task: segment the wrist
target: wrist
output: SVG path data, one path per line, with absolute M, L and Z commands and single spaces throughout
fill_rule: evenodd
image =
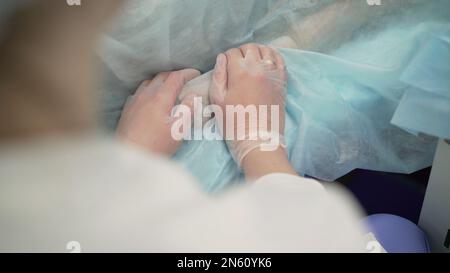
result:
M 263 176 L 273 173 L 285 173 L 289 174 L 298 175 L 290 164 L 286 150 L 280 145 L 279 148 L 273 151 L 261 151 L 260 149 L 256 149 L 248 153 L 242 161 L 242 168 L 245 174 L 247 180 L 255 180 Z

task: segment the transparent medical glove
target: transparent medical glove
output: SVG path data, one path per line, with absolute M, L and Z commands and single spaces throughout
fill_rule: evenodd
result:
M 285 103 L 287 79 L 287 74 L 283 57 L 273 48 L 255 44 L 248 44 L 241 47 L 228 50 L 225 54 L 220 54 L 217 58 L 217 62 L 213 74 L 209 93 L 211 103 L 219 106 L 223 112 L 219 113 L 215 112 L 218 127 L 223 137 L 226 141 L 229 149 L 239 167 L 244 159 L 251 151 L 258 148 L 264 151 L 273 151 L 280 147 L 285 147 L 284 135 L 285 121 Z

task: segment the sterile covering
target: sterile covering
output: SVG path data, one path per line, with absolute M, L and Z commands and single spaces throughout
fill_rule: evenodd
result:
M 133 92 L 140 81 L 149 78 L 157 72 L 192 67 L 206 73 L 214 66 L 216 55 L 230 48 L 249 42 L 272 44 L 279 47 L 285 59 L 289 73 L 287 104 L 286 138 L 291 162 L 300 174 L 331 181 L 357 168 L 393 172 L 410 173 L 431 165 L 436 142 L 433 132 L 410 126 L 404 120 L 413 110 L 411 97 L 420 90 L 428 90 L 433 94 L 420 95 L 431 100 L 424 107 L 433 107 L 435 101 L 431 95 L 444 97 L 449 95 L 448 64 L 444 61 L 449 59 L 447 24 L 450 20 L 450 3 L 446 1 L 396 1 L 382 0 L 382 6 L 371 6 L 365 1 L 353 0 L 333 1 L 293 0 L 245 0 L 152 1 L 134 0 L 124 7 L 113 31 L 106 36 L 99 54 L 107 69 L 103 84 L 107 124 L 113 129 L 126 96 Z M 199 179 L 206 190 L 213 191 L 220 189 L 241 177 L 241 173 L 222 141 L 186 141 L 174 157 Z M 447 42 L 442 51 L 445 56 L 437 56 L 430 62 L 426 52 L 438 46 L 431 39 Z M 437 68 L 441 73 L 425 73 L 416 67 L 429 66 L 437 59 L 442 59 Z M 441 112 L 429 116 L 440 122 L 449 114 L 445 102 L 441 101 Z M 395 113 L 394 124 L 390 124 Z M 432 81 L 436 86 L 429 86 Z
M 106 128 L 114 130 L 126 98 L 135 91 L 139 83 L 159 72 L 191 67 L 206 73 L 213 68 L 217 54 L 230 48 L 249 42 L 270 44 L 279 48 L 285 58 L 289 75 L 287 102 L 286 140 L 291 162 L 300 174 L 324 180 L 334 180 L 356 168 L 394 172 L 409 173 L 431 165 L 437 137 L 450 138 L 450 68 L 448 64 L 450 59 L 450 2 L 446 0 L 381 0 L 381 6 L 375 5 L 377 1 L 354 0 L 205 0 L 188 1 L 175 0 L 130 0 L 120 11 L 110 32 L 104 35 L 98 51 L 103 73 L 99 88 L 101 92 L 101 115 Z M 211 191 L 220 189 L 236 180 L 242 175 L 222 141 L 186 141 L 174 157 L 200 180 L 205 189 Z M 24 0 L 17 1 L 7 0 L 0 3 L 0 29 L 16 6 L 32 1 Z

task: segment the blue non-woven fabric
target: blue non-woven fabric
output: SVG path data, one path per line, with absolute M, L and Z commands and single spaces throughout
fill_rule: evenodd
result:
M 291 162 L 299 173 L 320 179 L 332 181 L 356 168 L 391 172 L 410 173 L 431 165 L 437 138 L 420 134 L 413 134 L 391 123 L 392 118 L 405 94 L 414 86 L 404 79 L 412 65 L 417 66 L 417 52 L 421 52 L 431 37 L 445 33 L 446 25 L 432 23 L 389 29 L 375 36 L 357 40 L 329 55 L 306 51 L 287 49 L 280 49 L 285 59 L 289 74 L 286 111 L 287 120 L 285 133 Z M 206 190 L 215 191 L 239 179 L 241 175 L 223 141 L 186 141 L 174 157 L 198 178 Z M 445 74 L 433 74 L 435 86 L 447 86 Z
M 446 139 L 450 139 L 450 26 L 446 30 L 433 36 L 417 54 L 402 75 L 401 80 L 411 86 L 405 93 L 401 100 L 392 120 L 392 123 L 414 133 L 424 133 Z

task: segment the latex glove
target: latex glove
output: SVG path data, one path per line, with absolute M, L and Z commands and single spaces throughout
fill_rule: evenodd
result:
M 188 82 L 184 87 L 182 91 L 179 96 L 179 100 L 183 101 L 185 97 L 189 96 L 189 95 L 193 94 L 197 97 L 201 97 L 203 106 L 206 106 L 210 104 L 210 98 L 209 94 L 212 77 L 214 70 L 212 70 Z M 297 49 L 298 47 L 295 41 L 291 38 L 287 36 L 282 36 L 270 42 L 270 46 L 281 48 L 288 48 Z
M 185 84 L 189 81 L 200 75 L 199 71 L 192 69 L 186 69 L 180 71 L 159 73 L 153 80 L 144 81 L 133 96 L 129 97 L 122 113 L 117 130 L 117 134 L 120 139 L 138 146 L 150 152 L 166 156 L 171 156 L 176 152 L 182 141 L 172 138 L 171 129 L 173 123 L 177 121 L 172 115 L 178 96 Z M 188 96 L 182 103 L 192 109 L 192 98 Z
M 218 55 L 210 89 L 210 99 L 213 104 L 219 105 L 224 113 L 223 117 L 216 117 L 222 134 L 236 162 L 240 166 L 247 154 L 257 148 L 270 150 L 271 144 L 273 150 L 285 146 L 283 137 L 285 126 L 285 103 L 287 79 L 287 74 L 283 58 L 274 48 L 255 44 L 248 44 L 238 48 L 230 49 L 224 54 Z M 251 121 L 248 116 L 243 120 L 235 122 L 234 126 L 226 127 L 231 119 L 227 114 L 227 106 L 238 106 L 255 106 L 258 110 L 258 122 Z M 263 117 L 259 112 L 263 107 L 267 107 L 267 128 L 258 123 Z M 271 106 L 278 106 L 278 111 L 271 111 Z

